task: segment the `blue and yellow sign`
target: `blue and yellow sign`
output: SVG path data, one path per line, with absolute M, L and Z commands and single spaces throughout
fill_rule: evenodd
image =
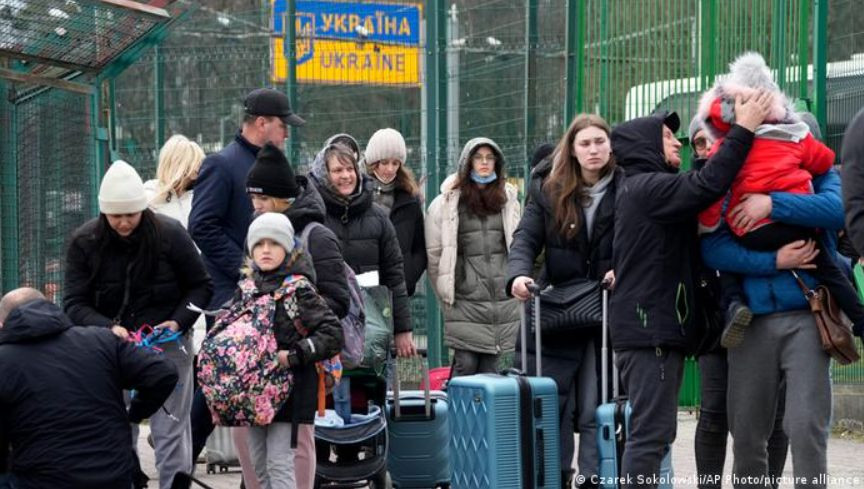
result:
M 301 82 L 314 83 L 396 85 L 420 84 L 420 5 L 408 4 L 298 0 L 296 4 L 296 48 L 297 66 L 296 79 Z M 287 0 L 273 0 L 273 37 L 271 43 L 271 61 L 273 81 L 284 81 L 287 74 L 287 63 L 284 50 L 284 22 Z

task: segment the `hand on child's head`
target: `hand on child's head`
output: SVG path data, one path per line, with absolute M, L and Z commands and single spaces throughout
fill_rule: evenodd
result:
M 759 90 L 756 94 L 746 97 L 740 95 L 736 96 L 735 105 L 736 123 L 752 132 L 764 121 L 770 112 L 774 95 L 766 90 Z

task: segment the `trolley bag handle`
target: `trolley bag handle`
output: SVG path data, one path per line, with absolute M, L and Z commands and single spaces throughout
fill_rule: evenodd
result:
M 422 366 L 422 376 L 425 380 L 424 385 L 424 399 L 425 415 L 426 419 L 430 419 L 432 410 L 431 405 L 430 379 L 428 365 L 428 353 L 426 349 L 418 348 L 416 350 L 419 356 L 423 357 Z M 393 392 L 394 420 L 398 420 L 402 417 L 401 413 L 400 394 L 401 386 L 398 371 L 398 365 L 395 365 L 393 371 Z M 398 363 L 398 358 L 395 353 L 395 350 L 390 350 L 396 360 Z
M 526 286 L 531 294 L 534 303 L 533 318 L 533 322 L 535 334 L 535 345 L 536 377 L 542 376 L 541 343 L 540 318 L 540 296 L 541 288 L 535 283 L 529 283 Z M 527 315 L 528 302 L 526 301 L 524 305 L 520 310 L 520 321 L 521 325 L 520 329 L 521 339 L 521 363 L 523 370 L 527 371 L 527 334 L 529 322 Z
M 601 359 L 601 400 L 603 405 L 608 402 L 608 389 L 609 361 L 608 356 L 609 346 L 609 310 L 608 303 L 611 284 L 611 280 L 605 280 L 601 282 L 602 296 L 602 336 Z M 614 363 L 614 351 L 613 353 L 613 376 L 615 377 L 613 388 L 613 397 L 617 397 L 618 393 L 617 369 Z

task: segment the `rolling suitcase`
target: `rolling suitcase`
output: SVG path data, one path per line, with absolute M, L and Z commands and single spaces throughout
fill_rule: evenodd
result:
M 450 479 L 449 451 L 448 447 L 450 432 L 448 417 L 448 403 L 446 393 L 439 391 L 430 391 L 428 363 L 425 351 L 421 350 L 424 388 L 420 391 L 400 391 L 399 368 L 393 368 L 393 391 L 387 400 L 387 426 L 389 441 L 387 464 L 393 486 L 397 488 L 422 488 L 449 487 Z
M 206 469 L 208 474 L 219 472 L 226 472 L 231 468 L 240 468 L 240 463 L 235 448 L 230 427 L 216 426 L 206 442 Z
M 450 446 L 451 484 L 454 489 L 538 489 L 561 487 L 557 386 L 551 378 L 539 377 L 542 372 L 540 349 L 540 328 L 534 328 L 538 377 L 530 377 L 511 369 L 502 375 L 489 374 L 455 377 L 447 384 L 451 410 L 450 421 L 451 429 Z M 522 366 L 527 364 L 527 338 L 528 322 L 523 307 L 521 324 Z M 540 312 L 539 289 L 532 287 L 534 305 L 534 321 L 539 324 Z
M 611 402 L 608 397 L 608 377 L 609 373 L 608 356 L 609 327 L 608 322 L 608 288 L 604 285 L 602 295 L 602 326 L 601 371 L 601 405 L 597 408 L 596 415 L 599 462 L 600 487 L 607 489 L 618 489 L 620 481 L 620 463 L 629 431 L 629 424 L 632 408 L 626 397 L 618 396 L 619 381 L 613 353 L 612 378 L 613 386 L 613 397 Z M 672 480 L 673 474 L 671 462 L 671 447 L 667 447 L 660 469 L 658 489 L 673 488 Z

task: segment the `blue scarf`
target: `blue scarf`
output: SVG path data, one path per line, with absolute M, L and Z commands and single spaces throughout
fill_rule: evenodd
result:
M 472 169 L 470 173 L 470 178 L 474 183 L 481 184 L 487 184 L 493 182 L 498 178 L 496 173 L 494 172 L 489 175 L 484 177 L 480 175 L 474 170 Z

